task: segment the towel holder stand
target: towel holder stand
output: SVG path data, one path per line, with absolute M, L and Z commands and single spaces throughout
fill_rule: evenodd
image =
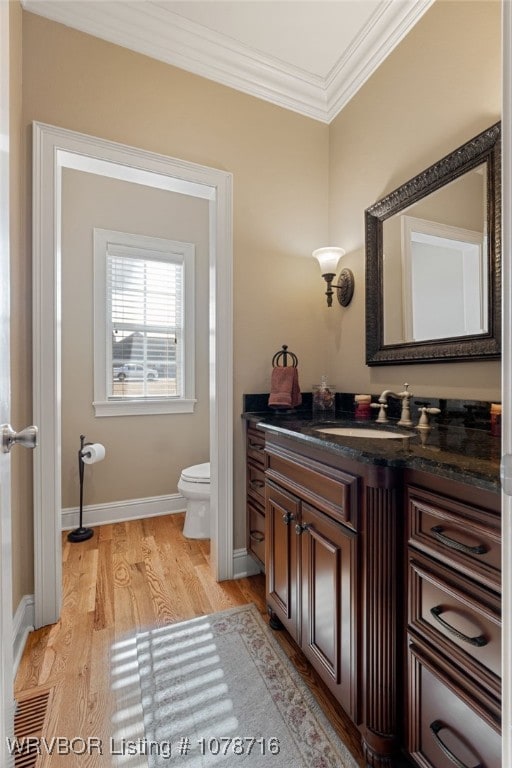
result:
M 272 359 L 272 367 L 288 367 L 288 357 L 291 361 L 290 365 L 295 368 L 297 367 L 298 363 L 298 359 L 296 355 L 292 352 L 288 351 L 288 345 L 282 345 L 282 349 L 275 353 Z

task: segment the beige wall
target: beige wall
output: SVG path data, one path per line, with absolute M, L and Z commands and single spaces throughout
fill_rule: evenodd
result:
M 331 124 L 330 185 L 330 239 L 347 249 L 346 263 L 355 274 L 356 288 L 353 301 L 347 309 L 336 308 L 335 315 L 324 319 L 324 330 L 330 337 L 332 350 L 329 374 L 342 390 L 376 393 L 408 381 L 414 394 L 457 398 L 500 399 L 500 362 L 488 362 L 372 367 L 365 367 L 364 210 L 415 175 L 500 119 L 501 92 L 500 3 L 493 0 L 461 2 L 438 0 Z
M 310 251 L 326 242 L 328 215 L 328 127 L 322 124 L 132 52 L 27 13 L 23 14 L 23 97 L 25 133 L 34 119 L 228 171 L 234 176 L 234 408 L 235 547 L 245 545 L 245 483 L 243 431 L 240 417 L 243 392 L 269 391 L 271 357 L 285 342 L 299 356 L 302 388 L 308 389 L 321 373 L 328 344 L 318 335 L 316 318 L 322 313 L 321 286 L 317 266 L 311 262 Z
M 208 321 L 208 249 L 209 231 L 208 200 L 201 199 L 73 170 L 65 169 L 63 173 L 62 201 L 62 503 L 64 508 L 78 506 L 78 476 L 77 455 L 80 434 L 85 434 L 90 441 L 104 443 L 107 452 L 105 460 L 87 470 L 85 504 L 95 504 L 177 493 L 177 484 L 182 467 L 209 460 Z M 193 414 L 137 416 L 95 417 L 93 404 L 93 232 L 94 227 L 195 243 L 196 408 Z

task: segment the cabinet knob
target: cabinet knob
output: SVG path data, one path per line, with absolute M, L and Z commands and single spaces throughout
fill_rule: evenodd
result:
M 286 512 L 282 517 L 283 522 L 287 525 L 289 525 L 295 518 L 295 517 L 292 513 L 288 512 Z
M 306 531 L 309 529 L 309 525 L 305 524 L 296 524 L 295 529 L 295 531 L 297 535 L 301 535 Z

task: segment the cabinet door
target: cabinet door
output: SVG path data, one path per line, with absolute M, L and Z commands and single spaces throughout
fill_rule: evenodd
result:
M 267 603 L 293 637 L 300 643 L 300 635 L 298 623 L 298 562 L 297 551 L 299 538 L 296 533 L 295 527 L 300 517 L 300 501 L 294 496 L 272 483 L 266 484 L 265 545 Z
M 301 524 L 297 530 L 301 543 L 301 595 L 302 617 L 302 648 L 324 681 L 348 714 L 357 721 L 357 646 L 355 637 L 356 623 L 356 534 L 303 502 Z

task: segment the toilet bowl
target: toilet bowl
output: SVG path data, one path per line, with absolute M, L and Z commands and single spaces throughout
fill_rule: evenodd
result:
M 186 500 L 186 511 L 183 534 L 187 538 L 197 539 L 202 538 L 210 538 L 210 463 L 208 462 L 183 469 L 178 484 L 178 490 Z

